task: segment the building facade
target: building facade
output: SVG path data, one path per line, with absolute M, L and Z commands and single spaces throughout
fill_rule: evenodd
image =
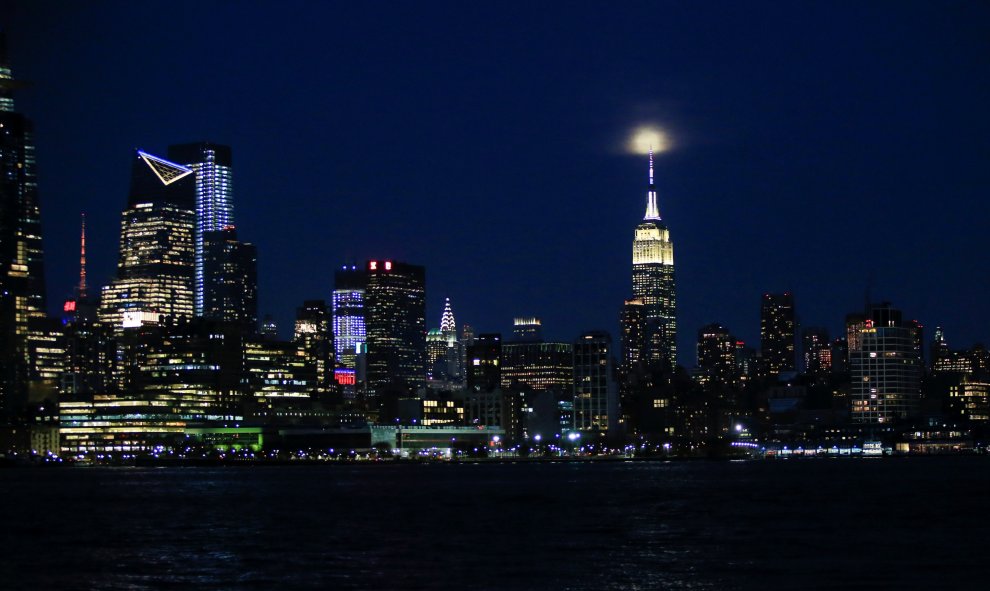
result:
M 603 435 L 616 428 L 619 417 L 619 404 L 611 337 L 608 333 L 600 331 L 583 333 L 573 344 L 573 428 L 579 431 Z

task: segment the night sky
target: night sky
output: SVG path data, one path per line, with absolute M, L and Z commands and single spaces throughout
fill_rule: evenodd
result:
M 570 340 L 586 329 L 604 328 L 615 334 L 622 300 L 630 296 L 631 241 L 646 201 L 646 158 L 624 152 L 625 141 L 637 126 L 650 123 L 669 133 L 674 147 L 656 158 L 659 201 L 675 245 L 681 364 L 692 365 L 697 328 L 719 320 L 741 338 L 758 345 L 760 293 L 791 290 L 801 324 L 839 331 L 846 312 L 862 310 L 868 285 L 875 300 L 887 299 L 926 325 L 926 339 L 942 324 L 953 348 L 988 340 L 990 174 L 990 4 L 973 2 L 682 2 L 514 3 L 122 2 L 26 2 L 2 4 L 13 74 L 30 83 L 16 105 L 35 122 L 50 307 L 55 311 L 78 279 L 78 214 L 88 212 L 90 285 L 107 283 L 116 269 L 120 212 L 126 203 L 132 148 L 164 155 L 168 144 L 204 140 L 230 144 L 234 149 L 235 217 L 240 237 L 259 247 L 261 311 L 275 314 L 285 334 L 302 300 L 329 297 L 336 265 L 388 257 L 427 266 L 428 325 L 438 327 L 444 297 L 451 297 L 457 319 L 483 332 L 510 331 L 513 315 L 542 316 L 547 337 Z

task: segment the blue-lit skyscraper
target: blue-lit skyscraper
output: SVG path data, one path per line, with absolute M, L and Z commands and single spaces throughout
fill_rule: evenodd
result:
M 337 365 L 341 368 L 353 371 L 357 369 L 357 351 L 366 341 L 365 308 L 365 294 L 367 283 L 367 275 L 364 269 L 353 266 L 344 266 L 335 272 L 335 281 L 332 300 L 333 314 L 333 333 Z
M 169 159 L 175 162 L 181 163 L 195 172 L 195 201 L 196 223 L 194 239 L 195 243 L 195 266 L 194 295 L 195 315 L 203 316 L 205 303 L 204 286 L 210 282 L 204 263 L 204 235 L 208 232 L 220 231 L 234 225 L 233 209 L 232 160 L 231 147 L 205 142 L 169 146 Z

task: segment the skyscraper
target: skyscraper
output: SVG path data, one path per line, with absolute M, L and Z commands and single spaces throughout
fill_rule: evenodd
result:
M 729 383 L 737 373 L 736 364 L 736 339 L 731 336 L 727 328 L 717 322 L 702 327 L 698 332 L 697 349 L 697 361 L 699 369 L 703 371 L 706 379 L 722 383 Z
M 901 310 L 894 309 L 888 302 L 874 306 L 859 333 L 859 348 L 850 351 L 851 363 L 851 419 L 858 423 L 887 423 L 912 416 L 919 408 L 921 395 L 920 386 L 922 371 L 922 361 L 916 345 L 918 332 L 916 323 L 902 321 Z
M 131 186 L 128 207 L 122 212 L 119 260 L 116 279 L 103 289 L 100 318 L 117 332 L 146 323 L 158 323 L 160 316 L 191 317 L 193 313 L 194 242 L 193 237 L 195 223 L 192 170 L 138 150 L 133 158 Z
M 25 340 L 28 330 L 28 319 L 45 316 L 45 290 L 40 205 L 38 197 L 32 122 L 23 115 L 14 111 L 13 90 L 14 82 L 6 57 L 5 41 L 0 32 L 0 360 L 0 416 L 11 413 L 25 401 L 28 360 Z
M 205 263 L 205 250 L 206 234 L 233 226 L 232 152 L 231 147 L 205 142 L 169 146 L 168 159 L 182 164 L 193 171 L 195 175 L 195 202 L 196 224 L 194 237 L 195 243 L 195 277 L 194 282 L 195 312 L 197 316 L 204 315 L 206 303 L 206 286 L 212 281 Z
M 333 354 L 333 336 L 331 328 L 331 315 L 324 300 L 310 300 L 304 302 L 303 306 L 297 309 L 294 331 L 294 341 L 305 354 L 306 362 L 311 368 L 311 372 L 316 376 L 315 391 L 318 396 L 324 399 L 335 390 L 333 382 L 334 367 Z
M 344 266 L 334 272 L 334 288 L 332 297 L 334 342 L 337 364 L 340 368 L 349 370 L 348 377 L 353 377 L 353 373 L 357 368 L 357 359 L 358 349 L 366 343 L 365 298 L 367 283 L 367 274 L 364 269 L 359 269 L 355 266 Z
M 593 331 L 582 334 L 574 343 L 573 354 L 573 425 L 576 430 L 603 435 L 618 425 L 619 409 L 617 388 L 614 379 L 614 365 L 611 336 L 606 332 Z
M 673 247 L 668 227 L 662 220 L 658 208 L 654 179 L 653 154 L 650 149 L 648 197 L 646 212 L 643 220 L 637 227 L 634 234 L 632 280 L 634 298 L 642 300 L 644 304 L 646 357 L 649 364 L 664 363 L 673 367 L 676 363 L 676 298 Z
M 257 329 L 258 315 L 257 262 L 257 248 L 252 244 L 238 241 L 236 229 L 231 226 L 221 230 L 204 232 L 203 237 L 202 267 L 204 279 L 201 315 L 209 319 L 239 324 L 246 333 L 254 333 Z
M 424 385 L 426 357 L 425 268 L 421 266 L 385 260 L 367 261 L 366 316 L 367 348 L 367 392 L 374 395 L 391 385 L 408 390 L 414 390 Z
M 805 372 L 815 377 L 824 377 L 830 374 L 832 369 L 832 356 L 831 343 L 828 331 L 821 327 L 810 327 L 802 330 L 802 349 Z
M 767 293 L 763 295 L 761 307 L 761 353 L 764 372 L 769 375 L 773 375 L 796 370 L 795 341 L 795 330 L 796 326 L 793 295 L 788 292 L 780 294 L 773 294 Z

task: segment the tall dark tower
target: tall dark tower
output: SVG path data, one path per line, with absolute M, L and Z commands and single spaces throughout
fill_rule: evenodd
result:
M 391 384 L 412 391 L 425 384 L 426 342 L 425 268 L 421 266 L 383 260 L 367 262 L 366 313 L 367 360 L 367 392 L 373 395 L 378 394 Z
M 194 238 L 195 246 L 195 271 L 194 288 L 195 310 L 197 316 L 206 315 L 206 288 L 214 278 L 210 276 L 205 262 L 207 233 L 221 231 L 234 225 L 232 152 L 231 147 L 207 142 L 194 143 L 169 146 L 168 158 L 194 171 L 195 175 L 195 201 L 196 225 Z
M 4 35 L 0 32 L 0 368 L 0 416 L 13 414 L 25 400 L 27 383 L 28 355 L 25 341 L 29 319 L 45 316 L 46 310 L 41 219 L 36 176 L 32 125 L 29 119 L 14 110 L 13 92 L 15 85 L 7 60 Z
M 633 297 L 644 301 L 646 360 L 649 364 L 669 364 L 672 368 L 676 363 L 676 298 L 673 247 L 668 227 L 661 219 L 658 208 L 656 190 L 654 182 L 653 155 L 651 148 L 649 159 L 649 173 L 648 202 L 643 222 L 636 227 L 633 245 L 633 267 L 632 271 Z
M 772 294 L 768 293 L 763 295 L 761 309 L 761 349 L 763 368 L 768 375 L 774 375 L 784 372 L 795 371 L 796 367 L 795 346 L 795 333 L 796 325 L 793 294 L 786 292 L 781 294 Z
M 203 236 L 203 268 L 206 281 L 203 292 L 203 303 L 202 316 L 211 319 L 237 323 L 249 334 L 257 331 L 258 313 L 257 268 L 257 248 L 252 244 L 238 241 L 235 228 L 229 227 L 221 230 L 205 232 Z
M 103 288 L 99 319 L 119 332 L 126 328 L 158 323 L 161 316 L 193 317 L 194 244 L 193 239 L 195 222 L 194 205 L 194 177 L 191 169 L 137 150 L 133 157 L 131 188 L 128 205 L 121 217 L 120 253 L 116 280 Z

